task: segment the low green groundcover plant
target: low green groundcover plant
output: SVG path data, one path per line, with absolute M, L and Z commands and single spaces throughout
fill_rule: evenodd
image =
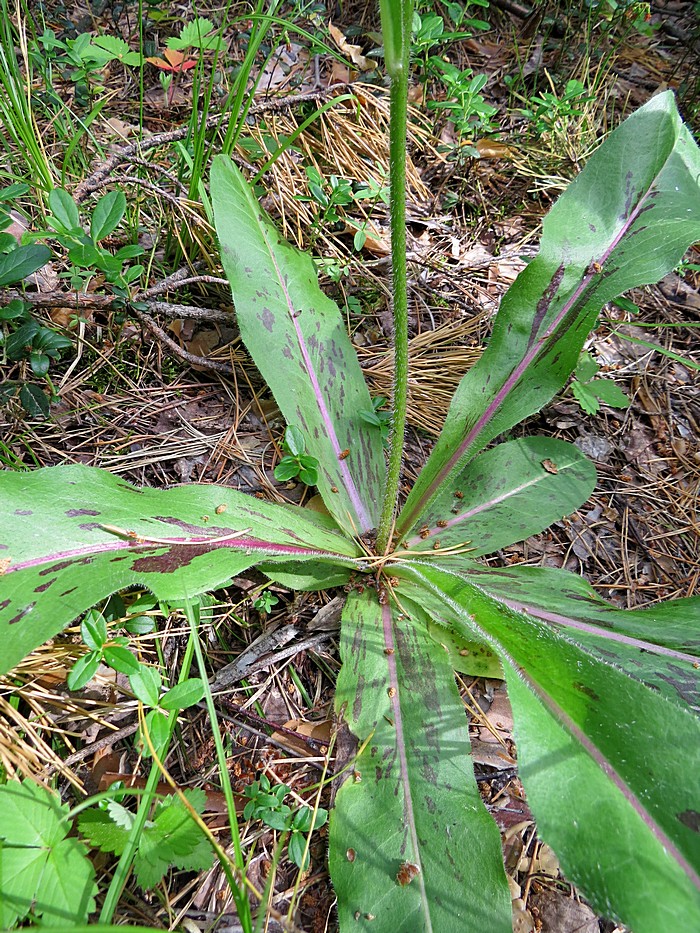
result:
M 547 567 L 487 566 L 478 559 L 540 531 L 583 505 L 595 487 L 595 467 L 573 445 L 543 436 L 491 443 L 546 403 L 566 384 L 603 304 L 632 287 L 656 281 L 676 266 L 688 245 L 700 238 L 700 152 L 678 116 L 671 93 L 656 96 L 610 135 L 545 219 L 540 250 L 503 299 L 487 349 L 456 390 L 442 434 L 401 510 L 396 509 L 405 402 L 405 262 L 402 172 L 410 13 L 385 15 L 385 57 L 392 80 L 392 203 L 397 369 L 393 432 L 387 469 L 380 427 L 363 416 L 374 408 L 338 308 L 319 288 L 311 259 L 284 242 L 228 156 L 214 159 L 211 192 L 223 265 L 231 283 L 241 335 L 288 422 L 299 432 L 292 454 L 317 460 L 316 484 L 328 513 L 262 501 L 225 487 L 193 485 L 161 490 L 135 487 L 109 472 L 74 465 L 0 475 L 0 670 L 5 671 L 100 600 L 125 587 L 147 587 L 162 601 L 177 601 L 217 588 L 254 564 L 272 581 L 303 591 L 345 585 L 336 709 L 339 725 L 356 740 L 357 753 L 346 768 L 329 820 L 329 861 L 342 931 L 504 933 L 511 930 L 511 904 L 497 827 L 482 802 L 473 774 L 466 721 L 452 666 L 456 657 L 468 673 L 504 677 L 513 708 L 520 774 L 542 838 L 554 848 L 567 875 L 599 910 L 645 933 L 700 929 L 700 731 L 696 716 L 700 679 L 700 599 L 687 599 L 624 612 L 605 602 L 580 577 Z

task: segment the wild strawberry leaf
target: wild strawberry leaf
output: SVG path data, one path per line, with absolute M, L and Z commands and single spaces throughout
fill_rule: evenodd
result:
M 450 484 L 469 459 L 492 439 L 540 409 L 561 388 L 576 365 L 584 340 L 594 325 L 601 306 L 630 288 L 658 281 L 675 267 L 688 247 L 700 238 L 700 151 L 681 120 L 671 91 L 655 96 L 617 128 L 589 160 L 582 172 L 560 197 L 544 221 L 540 253 L 519 276 L 502 301 L 486 351 L 458 386 L 439 440 L 408 499 L 396 528 L 404 536 L 446 482 Z
M 484 555 L 540 532 L 576 509 L 586 501 L 595 488 L 596 474 L 594 465 L 572 445 L 560 440 L 541 437 L 529 437 L 504 443 L 476 456 L 452 482 L 443 486 L 406 538 L 406 543 L 411 550 L 425 550 L 469 544 L 469 557 Z
M 364 930 L 382 933 L 423 933 L 430 930 L 442 933 L 510 933 L 510 896 L 504 875 L 498 830 L 483 806 L 473 774 L 465 715 L 444 649 L 427 634 L 425 614 L 415 605 L 409 618 L 390 605 L 380 605 L 374 590 L 350 594 L 343 613 L 341 633 L 342 668 L 337 683 L 336 708 L 342 723 L 353 732 L 360 748 L 337 795 L 330 822 L 330 871 L 338 898 L 341 930 Z
M 144 585 L 163 601 L 195 595 L 220 586 L 257 561 L 310 561 L 356 567 L 357 546 L 336 531 L 333 521 L 317 514 L 256 499 L 226 487 L 193 485 L 161 490 L 136 487 L 105 471 L 74 465 L 24 473 L 0 472 L 0 567 L 2 571 L 0 598 L 0 673 L 6 672 L 33 649 L 51 637 L 97 601 L 127 586 Z
M 401 578 L 400 593 L 418 600 L 429 611 L 434 603 L 448 610 L 456 630 L 485 638 L 502 660 L 515 717 L 519 770 L 542 838 L 553 847 L 568 878 L 578 885 L 597 910 L 620 918 L 638 933 L 657 933 L 661 930 L 700 928 L 700 845 L 697 780 L 687 778 L 700 772 L 700 720 L 612 665 L 596 659 L 545 623 L 496 602 L 455 573 L 424 562 L 394 570 Z M 645 724 L 643 729 L 631 728 L 637 721 Z
M 289 424 L 297 426 L 303 432 L 307 452 L 319 461 L 318 488 L 329 511 L 346 531 L 354 535 L 376 527 L 385 471 L 380 432 L 362 420 L 361 412 L 373 409 L 370 396 L 338 307 L 320 290 L 311 258 L 283 241 L 255 197 L 251 188 L 228 156 L 217 156 L 212 163 L 211 192 L 223 266 L 231 284 L 241 336 Z
M 97 890 L 94 869 L 87 855 L 87 848 L 75 838 L 67 838 L 70 830 L 69 810 L 54 793 L 31 781 L 9 781 L 0 788 L 0 928 L 9 929 L 31 912 L 49 927 L 84 921 L 94 909 Z

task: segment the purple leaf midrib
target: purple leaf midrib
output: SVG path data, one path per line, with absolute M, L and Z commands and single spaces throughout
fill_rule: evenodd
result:
M 427 588 L 435 593 L 446 602 L 466 615 L 470 625 L 476 633 L 487 640 L 492 647 L 497 648 L 497 654 L 502 654 L 559 724 L 577 741 L 581 744 L 590 757 L 614 784 L 637 814 L 652 835 L 666 849 L 693 884 L 700 889 L 700 876 L 664 830 L 644 807 L 637 796 L 607 757 L 535 679 L 530 673 L 514 660 L 498 638 L 483 628 L 471 614 L 444 593 L 439 586 L 423 576 L 418 567 L 414 567 L 415 574 Z M 439 572 L 462 579 L 456 573 L 439 567 Z
M 699 659 L 695 656 L 651 642 L 598 626 L 592 623 L 586 623 L 569 616 L 547 611 L 523 601 L 512 600 L 498 596 L 493 596 L 497 601 L 516 611 L 525 612 L 529 615 L 560 626 L 591 634 L 606 640 L 628 645 L 651 654 L 662 655 L 692 664 L 696 664 Z
M 75 560 L 90 556 L 126 550 L 136 555 L 157 550 L 167 550 L 173 547 L 194 547 L 211 544 L 211 550 L 223 548 L 239 551 L 263 552 L 267 554 L 278 554 L 291 557 L 329 559 L 356 565 L 357 561 L 351 557 L 324 550 L 276 543 L 254 538 L 244 538 L 232 535 L 230 544 L 218 537 L 214 542 L 211 538 L 176 538 L 168 539 L 167 543 L 148 541 L 141 542 L 122 540 L 96 543 L 64 551 L 12 563 L 5 571 L 4 576 L 18 571 L 52 564 L 58 561 Z
M 400 768 L 400 777 L 403 788 L 405 815 L 413 847 L 413 855 L 420 869 L 416 878 L 420 888 L 423 914 L 426 924 L 426 933 L 432 933 L 432 924 L 427 906 L 428 904 L 413 805 L 401 706 L 401 689 L 398 676 L 397 657 L 397 649 L 391 605 L 380 605 L 389 683 L 392 690 L 390 697 Z
M 678 847 L 643 805 L 637 795 L 607 757 L 572 718 L 530 674 L 513 660 L 505 649 L 501 648 L 513 668 L 528 685 L 531 691 L 547 709 L 553 717 L 585 750 L 598 767 L 615 786 L 642 821 L 651 834 L 676 862 L 695 887 L 700 889 L 700 876 Z
M 444 526 L 434 526 L 430 529 L 431 533 L 442 533 L 459 524 L 467 519 L 472 518 L 484 511 L 496 505 L 546 479 L 549 474 L 543 468 L 543 475 L 534 477 L 530 480 L 499 495 L 492 498 L 471 509 L 461 513 L 457 516 L 448 520 Z M 418 544 L 424 539 L 419 535 L 415 535 L 406 541 L 409 546 Z M 559 471 L 563 472 L 569 465 L 559 467 Z
M 526 351 L 520 362 L 512 371 L 485 410 L 452 455 L 435 476 L 420 499 L 401 522 L 398 530 L 401 534 L 412 525 L 418 515 L 434 497 L 442 484 L 495 414 L 503 402 L 541 350 L 546 341 L 561 323 L 590 284 L 600 273 L 594 272 L 590 265 L 570 297 L 563 305 L 556 317 L 548 326 L 544 334 L 538 339 L 531 338 Z M 596 260 L 602 267 L 642 211 L 660 176 L 661 169 L 652 181 L 619 231 Z
M 256 219 L 286 301 L 290 320 L 294 329 L 307 373 L 309 377 L 322 419 L 335 456 L 345 489 L 355 511 L 355 516 L 360 526 L 357 531 L 366 531 L 372 527 L 373 522 L 360 495 L 345 459 L 339 459 L 343 448 L 338 439 L 334 423 L 325 401 L 303 332 L 298 322 L 290 295 L 268 238 L 268 232 L 264 226 L 260 226 L 257 211 L 252 212 Z

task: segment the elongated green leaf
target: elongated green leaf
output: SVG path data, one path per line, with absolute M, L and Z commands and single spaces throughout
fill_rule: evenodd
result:
M 525 268 L 503 299 L 487 350 L 457 388 L 440 438 L 399 519 L 398 534 L 405 535 L 441 488 L 489 441 L 540 408 L 562 387 L 576 364 L 581 349 L 602 305 L 632 287 L 656 282 L 675 267 L 687 247 L 700 238 L 700 151 L 679 117 L 671 91 L 654 97 L 608 137 L 545 218 L 539 256 Z
M 227 156 L 214 158 L 211 176 L 212 200 L 223 265 L 233 291 L 241 336 L 289 424 L 302 430 L 308 453 L 319 460 L 318 487 L 329 510 L 343 528 L 352 533 L 366 532 L 376 526 L 385 470 L 380 433 L 364 422 L 360 413 L 372 409 L 369 393 L 337 306 L 321 292 L 311 258 L 284 242 L 258 203 L 245 179 Z
M 485 637 L 502 659 L 514 712 L 520 772 L 542 837 L 554 848 L 568 877 L 580 886 L 597 910 L 617 916 L 639 933 L 661 933 L 666 930 L 700 928 L 700 779 L 700 721 L 611 665 L 593 658 L 549 626 L 497 603 L 455 574 L 424 564 L 395 571 L 413 578 L 401 582 L 401 591 L 429 606 L 432 600 L 452 610 L 452 622 L 458 630 Z
M 344 664 L 337 683 L 336 705 L 339 715 L 360 742 L 361 750 L 338 793 L 330 824 L 330 871 L 339 900 L 340 929 L 378 933 L 505 933 L 511 931 L 510 898 L 503 870 L 499 834 L 481 801 L 472 772 L 465 716 L 444 649 L 427 636 L 425 617 L 416 605 L 408 619 L 390 605 L 380 605 L 374 590 L 350 594 L 342 618 L 341 652 Z
M 487 567 L 446 558 L 440 561 L 445 566 L 456 567 L 465 580 L 492 595 L 506 606 L 552 624 L 567 638 L 584 647 L 588 653 L 621 667 L 626 673 L 680 704 L 700 711 L 700 599 L 696 597 L 659 603 L 640 610 L 620 610 L 601 599 L 587 581 L 571 573 L 550 568 L 516 566 L 507 568 Z
M 165 601 L 194 595 L 221 585 L 257 561 L 318 560 L 356 567 L 356 545 L 333 529 L 333 522 L 315 513 L 262 501 L 224 487 L 193 485 L 163 490 L 137 488 L 102 470 L 68 465 L 26 473 L 0 472 L 0 558 L 3 574 L 0 578 L 0 672 L 4 672 L 98 600 L 128 585 L 144 585 Z
M 414 550 L 453 547 L 467 542 L 470 546 L 470 557 L 479 557 L 538 533 L 578 508 L 592 494 L 596 480 L 595 466 L 578 449 L 565 441 L 540 437 L 531 437 L 508 442 L 478 455 L 456 478 L 453 484 L 445 485 L 420 517 L 406 541 L 409 547 Z

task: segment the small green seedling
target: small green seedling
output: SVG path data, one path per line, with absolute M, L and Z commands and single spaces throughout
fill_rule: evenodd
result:
M 253 605 L 256 610 L 264 614 L 269 613 L 274 606 L 279 603 L 278 597 L 273 594 L 268 590 L 265 590 L 254 600 Z
M 283 449 L 286 453 L 274 470 L 274 477 L 282 483 L 298 477 L 305 484 L 311 486 L 316 485 L 318 478 L 318 470 L 319 462 L 316 458 L 306 454 L 306 443 L 303 433 L 295 426 L 291 425 L 286 428 L 283 444 Z
M 532 96 L 529 101 L 529 106 L 521 109 L 522 114 L 532 123 L 536 133 L 540 135 L 553 131 L 559 126 L 573 118 L 583 117 L 583 108 L 585 104 L 595 100 L 595 96 L 589 93 L 583 83 L 577 79 L 570 79 L 566 85 L 562 94 L 558 94 L 554 88 Z
M 292 788 L 285 784 L 278 784 L 273 788 L 267 776 L 262 773 L 261 778 L 245 788 L 245 795 L 249 800 L 244 809 L 244 819 L 259 819 L 269 828 L 289 834 L 288 853 L 290 859 L 300 870 L 306 870 L 309 863 L 307 839 L 309 833 L 322 827 L 327 822 L 328 812 L 320 807 L 315 813 L 311 807 L 303 806 L 294 811 L 283 801 Z
M 196 704 L 202 700 L 205 692 L 201 678 L 189 678 L 180 682 L 161 695 L 163 683 L 161 673 L 153 666 L 140 664 L 138 671 L 129 675 L 129 684 L 135 696 L 144 706 L 151 707 L 145 718 L 144 729 L 140 733 L 138 741 L 142 755 L 148 757 L 151 753 L 151 745 L 158 755 L 165 746 L 169 737 L 171 715 L 177 716 L 180 711 Z M 143 733 L 147 733 L 148 741 Z
M 593 358 L 590 353 L 585 352 L 581 356 L 570 387 L 582 410 L 589 414 L 595 414 L 599 411 L 602 404 L 617 408 L 629 408 L 630 401 L 627 395 L 610 379 L 594 378 L 600 370 L 600 366 Z
M 381 435 L 382 443 L 384 447 L 388 446 L 391 427 L 392 414 L 390 410 L 384 410 L 384 406 L 388 405 L 388 399 L 383 396 L 377 396 L 372 399 L 372 410 L 364 410 L 359 413 L 364 422 L 379 428 Z
M 70 690 L 78 690 L 85 686 L 95 675 L 102 662 L 116 671 L 129 675 L 138 673 L 142 665 L 127 647 L 129 639 L 125 636 L 109 636 L 107 622 L 103 613 L 96 609 L 91 609 L 86 614 L 81 624 L 81 635 L 89 651 L 74 664 L 67 678 L 67 685 Z
M 89 234 L 81 226 L 78 206 L 67 191 L 57 188 L 49 194 L 49 206 L 52 212 L 46 220 L 53 233 L 44 232 L 41 236 L 51 236 L 68 250 L 68 258 L 74 268 L 65 274 L 74 290 L 84 289 L 90 279 L 99 271 L 111 286 L 116 295 L 125 302 L 129 296 L 129 288 L 141 275 L 144 269 L 142 265 L 127 266 L 128 261 L 143 254 L 143 248 L 135 244 L 123 246 L 114 254 L 98 244 L 114 232 L 124 217 L 126 210 L 126 199 L 122 190 L 111 191 L 97 201 L 89 221 Z

